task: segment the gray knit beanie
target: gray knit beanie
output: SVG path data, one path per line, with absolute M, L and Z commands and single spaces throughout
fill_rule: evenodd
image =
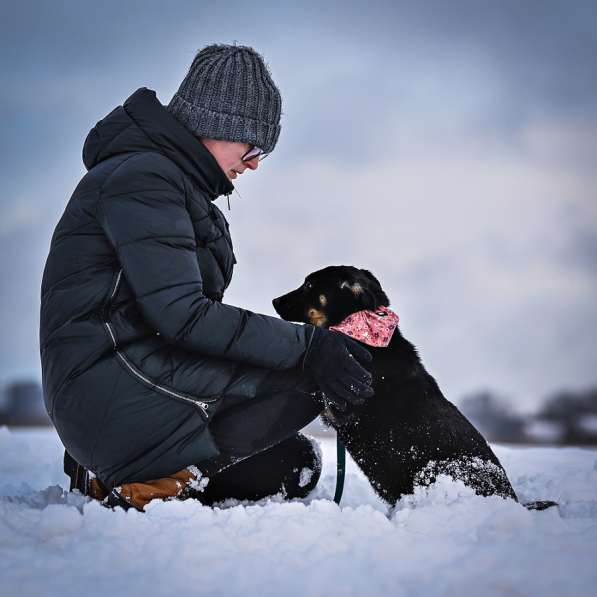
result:
M 197 136 L 216 139 L 249 143 L 269 153 L 275 148 L 280 132 L 281 96 L 261 56 L 253 48 L 237 45 L 218 45 L 206 46 L 197 53 L 185 78 L 167 107 L 177 120 Z

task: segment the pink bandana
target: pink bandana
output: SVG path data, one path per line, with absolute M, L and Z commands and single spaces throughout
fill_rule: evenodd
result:
M 380 306 L 377 310 L 373 311 L 369 310 L 364 310 L 356 312 L 350 315 L 339 324 L 328 328 L 331 330 L 339 331 L 353 338 L 371 346 L 378 347 L 387 347 L 398 324 L 399 318 L 397 314 L 385 306 Z

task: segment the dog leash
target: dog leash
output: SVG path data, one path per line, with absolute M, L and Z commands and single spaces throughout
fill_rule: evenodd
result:
M 339 436 L 337 434 L 337 473 L 336 486 L 334 498 L 334 502 L 339 505 L 342 497 L 344 485 L 345 477 L 346 453 L 345 447 Z
M 399 316 L 386 306 L 381 305 L 375 311 L 367 310 L 358 311 L 350 315 L 337 325 L 330 326 L 329 329 L 344 333 L 350 337 L 370 346 L 379 347 L 387 347 L 399 322 Z M 346 453 L 345 447 L 337 434 L 337 472 L 336 487 L 334 499 L 335 503 L 340 504 L 345 481 Z

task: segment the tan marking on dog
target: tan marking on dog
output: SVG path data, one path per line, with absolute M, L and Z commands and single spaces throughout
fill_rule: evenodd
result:
M 357 296 L 363 293 L 363 289 L 359 282 L 355 282 L 355 283 L 351 285 L 348 281 L 344 281 L 340 286 L 340 288 L 349 288 L 354 295 Z
M 323 306 L 326 306 L 327 304 L 327 298 L 324 294 L 320 294 L 319 297 L 320 304 Z
M 310 322 L 313 325 L 321 327 L 324 326 L 327 321 L 327 317 L 323 312 L 318 310 L 314 308 L 310 308 L 307 314 Z
M 363 293 L 363 289 L 361 285 L 357 282 L 351 286 L 351 290 L 355 296 L 357 296 Z

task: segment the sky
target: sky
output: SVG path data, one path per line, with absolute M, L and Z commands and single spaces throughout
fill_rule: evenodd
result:
M 256 171 L 242 175 L 228 211 L 224 198 L 216 202 L 229 220 L 238 263 L 224 302 L 274 315 L 270 299 L 298 286 L 309 272 L 331 264 L 351 264 L 375 272 L 400 317 L 401 332 L 416 345 L 425 365 L 452 401 L 481 390 L 493 390 L 515 409 L 532 411 L 542 399 L 564 388 L 581 390 L 597 384 L 597 5 L 592 1 L 314 2 L 169 2 L 108 0 L 104 2 L 3 2 L 0 7 L 0 129 L 0 322 L 6 338 L 0 347 L 0 383 L 21 378 L 40 378 L 38 335 L 40 281 L 52 233 L 77 182 L 86 173 L 80 157 L 84 139 L 92 126 L 141 86 L 151 87 L 166 104 L 182 80 L 197 50 L 211 42 L 239 43 L 256 47 L 264 56 L 283 97 L 282 131 L 276 151 Z

